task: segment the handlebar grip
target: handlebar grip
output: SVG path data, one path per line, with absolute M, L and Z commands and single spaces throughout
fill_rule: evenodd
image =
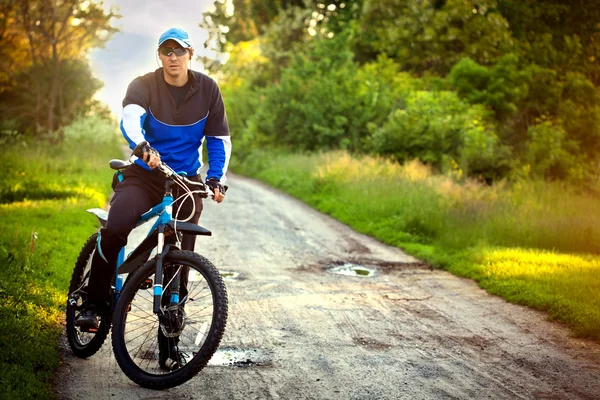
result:
M 148 153 L 153 154 L 159 157 L 160 157 L 160 155 L 157 150 L 151 147 L 147 141 L 144 141 L 139 143 L 136 147 L 133 152 L 134 155 L 139 158 L 146 162 L 146 160 L 144 160 L 144 154 Z
M 146 141 L 142 141 L 137 145 L 133 151 L 133 155 L 141 159 L 143 159 L 143 157 L 144 153 L 148 152 L 151 148 L 148 142 Z

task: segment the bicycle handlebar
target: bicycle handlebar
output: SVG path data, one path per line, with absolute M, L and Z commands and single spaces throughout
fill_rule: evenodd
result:
M 193 187 L 197 188 L 201 190 L 200 195 L 202 198 L 206 198 L 210 195 L 210 191 L 204 183 L 200 182 L 191 181 L 186 177 L 178 173 L 168 166 L 168 165 L 161 161 L 157 169 L 162 173 L 168 178 L 173 177 L 183 182 L 186 186 Z M 150 146 L 147 141 L 142 141 L 137 145 L 133 151 L 132 155 L 144 160 L 144 153 L 151 153 L 160 156 L 158 152 Z
M 177 173 L 166 164 L 162 160 L 157 168 L 160 172 L 164 174 L 168 178 L 172 178 L 177 179 L 184 183 L 187 187 L 194 187 L 200 189 L 200 194 L 199 192 L 200 197 L 205 198 L 209 196 L 210 192 L 206 185 L 201 182 L 192 181 L 186 177 Z

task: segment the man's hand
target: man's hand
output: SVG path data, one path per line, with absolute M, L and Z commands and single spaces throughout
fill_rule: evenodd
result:
M 159 166 L 161 161 L 160 156 L 156 153 L 152 151 L 147 151 L 149 152 L 144 152 L 143 157 L 143 161 L 152 169 L 153 169 Z
M 206 182 L 207 186 L 213 191 L 213 200 L 218 203 L 221 203 L 225 198 L 225 189 L 218 179 L 216 178 L 209 178 Z
M 141 159 L 152 169 L 157 168 L 160 164 L 160 156 L 158 152 L 150 146 L 150 144 L 146 141 L 142 141 L 136 145 L 133 151 L 133 155 Z

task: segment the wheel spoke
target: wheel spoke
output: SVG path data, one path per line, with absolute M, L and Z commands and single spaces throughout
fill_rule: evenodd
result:
M 126 374 L 133 380 L 141 385 L 156 388 L 168 388 L 182 383 L 193 376 L 199 369 L 203 367 L 217 349 L 224 330 L 227 310 L 226 292 L 218 271 L 207 261 L 191 252 L 176 250 L 169 254 L 169 261 L 163 265 L 165 290 L 163 295 L 167 297 L 171 289 L 177 289 L 185 295 L 179 304 L 169 304 L 161 302 L 161 314 L 154 314 L 154 297 L 151 291 L 142 288 L 147 280 L 155 277 L 155 263 L 148 263 L 132 275 L 123 289 L 114 317 L 113 332 L 113 346 L 118 363 Z M 160 368 L 161 351 L 167 352 L 162 354 L 162 360 L 168 357 L 175 361 L 181 359 L 182 367 L 174 373 Z M 180 288 L 172 288 L 174 280 L 179 280 Z M 217 319 L 214 314 L 217 311 L 223 313 Z M 160 375 L 160 380 L 148 378 Z M 214 302 L 219 302 L 218 307 Z

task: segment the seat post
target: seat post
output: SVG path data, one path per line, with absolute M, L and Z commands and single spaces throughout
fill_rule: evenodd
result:
M 169 195 L 172 196 L 171 189 L 172 186 L 174 182 L 172 179 L 167 179 L 165 182 L 165 195 Z

